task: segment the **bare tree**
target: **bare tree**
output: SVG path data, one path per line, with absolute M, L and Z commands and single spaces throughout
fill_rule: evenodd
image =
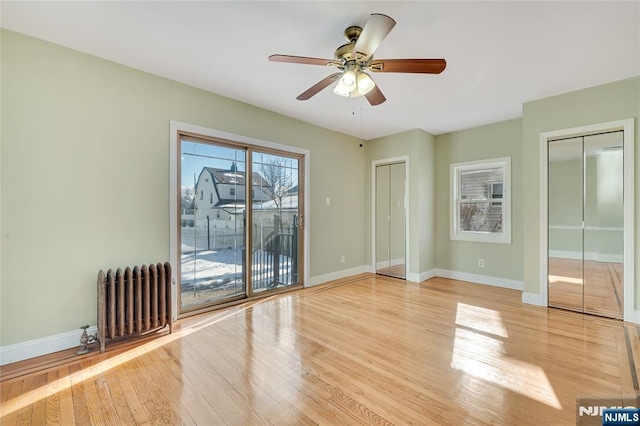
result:
M 502 232 L 502 212 L 496 217 L 490 213 L 492 210 L 489 203 L 466 203 L 460 205 L 460 226 L 462 231 L 498 232 Z
M 500 215 L 497 219 L 492 230 L 492 232 L 502 232 L 502 214 L 500 214 Z
M 181 187 L 181 209 L 195 209 L 195 187 Z
M 263 184 L 261 188 L 275 204 L 277 213 L 280 219 L 282 218 L 283 206 L 283 201 L 288 192 L 292 187 L 291 182 L 287 174 L 286 159 L 281 157 L 272 157 L 267 162 L 262 164 L 260 172 L 262 176 Z M 280 225 L 282 228 L 282 221 Z
M 488 213 L 488 207 L 480 205 L 476 203 L 465 204 L 460 205 L 460 220 L 461 230 L 466 231 L 480 231 L 486 224 Z

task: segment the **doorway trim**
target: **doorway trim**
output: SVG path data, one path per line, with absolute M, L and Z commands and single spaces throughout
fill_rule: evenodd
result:
M 405 222 L 405 280 L 418 282 L 420 280 L 415 280 L 414 274 L 410 273 L 411 262 L 410 259 L 410 241 L 409 204 L 410 182 L 409 180 L 410 172 L 409 156 L 399 156 L 377 160 L 373 160 L 371 164 L 372 200 L 371 208 L 372 213 L 371 234 L 372 238 L 371 255 L 372 262 L 371 267 L 372 273 L 376 273 L 376 266 L 377 262 L 376 257 L 376 168 L 378 166 L 390 164 L 405 163 L 405 187 L 404 200 Z
M 624 282 L 623 289 L 624 295 L 623 320 L 629 322 L 640 323 L 640 311 L 635 311 L 635 267 L 635 247 L 634 210 L 635 206 L 634 167 L 635 154 L 634 149 L 635 133 L 635 123 L 634 118 L 594 124 L 540 133 L 539 157 L 540 165 L 540 243 L 539 261 L 540 281 L 540 301 L 543 306 L 548 306 L 548 164 L 548 142 L 553 139 L 586 136 L 592 134 L 623 130 L 623 160 L 624 174 L 623 178 L 624 216 L 624 269 L 623 276 Z
M 177 224 L 179 223 L 178 208 L 180 201 L 180 192 L 178 186 L 178 163 L 180 159 L 180 154 L 178 150 L 178 136 L 180 132 L 188 133 L 226 140 L 255 146 L 260 148 L 271 149 L 304 155 L 304 201 L 304 223 L 303 227 L 304 265 L 301 281 L 302 286 L 306 287 L 309 282 L 310 260 L 310 252 L 309 248 L 311 216 L 310 208 L 310 151 L 306 149 L 231 133 L 173 120 L 170 120 L 170 130 L 169 141 L 170 145 L 169 164 L 170 177 L 169 186 L 170 201 L 169 212 L 169 233 L 170 237 L 169 258 L 172 265 L 180 261 L 180 253 L 177 246 L 178 236 Z M 177 268 L 172 268 L 172 315 L 176 321 L 181 315 L 179 305 Z

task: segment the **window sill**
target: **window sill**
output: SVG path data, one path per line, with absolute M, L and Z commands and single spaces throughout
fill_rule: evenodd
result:
M 450 235 L 450 239 L 454 241 L 462 241 L 473 242 L 488 243 L 511 244 L 511 235 L 501 234 L 481 233 L 477 233 L 459 233 Z

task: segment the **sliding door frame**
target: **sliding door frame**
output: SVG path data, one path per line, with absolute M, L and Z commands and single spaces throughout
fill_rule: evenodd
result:
M 230 133 L 172 120 L 170 124 L 170 162 L 169 166 L 170 176 L 169 248 L 170 261 L 172 265 L 172 309 L 174 320 L 183 317 L 199 313 L 207 309 L 218 308 L 235 304 L 296 288 L 304 287 L 309 280 L 309 235 L 310 231 L 309 198 L 309 178 L 310 150 Z M 180 139 L 183 135 L 196 139 L 242 148 L 248 148 L 246 159 L 247 163 L 252 160 L 251 151 L 256 151 L 286 156 L 297 157 L 299 161 L 299 203 L 302 199 L 300 209 L 304 215 L 300 236 L 303 255 L 300 261 L 299 284 L 266 292 L 260 292 L 257 296 L 253 296 L 250 279 L 245 279 L 246 297 L 234 299 L 198 309 L 181 312 L 179 292 L 179 267 L 182 253 L 178 250 L 180 219 L 179 211 L 181 195 L 178 185 L 180 173 Z M 252 212 L 247 212 L 246 227 L 247 236 L 246 241 L 251 241 L 251 222 Z M 251 199 L 251 188 L 248 184 L 244 186 L 249 198 L 245 195 L 245 200 Z M 246 250 L 246 257 L 250 256 L 250 250 Z M 250 275 L 250 271 L 244 271 L 246 277 Z M 245 261 L 249 266 L 248 257 Z
M 549 306 L 548 295 L 548 146 L 549 140 L 564 138 L 587 136 L 591 134 L 610 132 L 623 130 L 623 147 L 624 187 L 623 191 L 624 203 L 624 261 L 623 284 L 624 294 L 623 321 L 640 323 L 640 316 L 635 309 L 635 228 L 634 224 L 635 200 L 634 172 L 635 154 L 634 148 L 635 140 L 635 118 L 626 119 L 540 133 L 539 145 L 540 177 L 540 243 L 539 259 L 540 281 L 540 295 L 545 307 Z

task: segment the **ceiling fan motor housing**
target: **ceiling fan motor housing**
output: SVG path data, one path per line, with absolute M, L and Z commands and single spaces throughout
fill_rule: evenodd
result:
M 348 43 L 342 45 L 336 49 L 334 56 L 336 60 L 342 61 L 346 66 L 354 64 L 346 64 L 350 61 L 359 62 L 363 59 L 363 55 L 355 52 L 355 46 L 364 28 L 357 26 L 350 26 L 344 30 L 344 36 Z M 360 63 L 362 68 L 366 67 L 365 60 Z M 372 54 L 368 59 L 369 63 L 373 57 Z
M 344 36 L 347 41 L 351 43 L 355 43 L 361 34 L 363 30 L 363 28 L 358 26 L 351 26 L 347 28 L 346 28 L 344 32 Z
M 351 42 L 353 43 L 348 43 L 341 46 L 337 48 L 334 55 L 336 60 L 347 61 L 354 59 L 352 56 L 352 52 L 355 45 L 355 42 Z

